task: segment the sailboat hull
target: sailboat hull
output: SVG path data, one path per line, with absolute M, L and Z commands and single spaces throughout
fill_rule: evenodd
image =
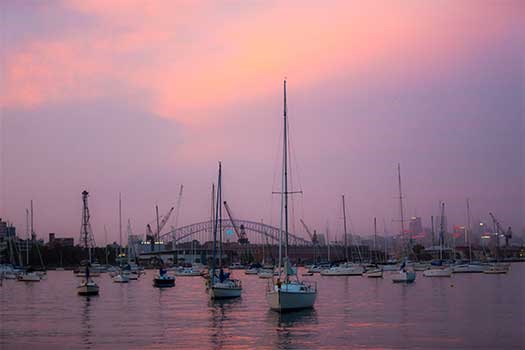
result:
M 18 281 L 27 282 L 39 282 L 41 279 L 40 275 L 34 272 L 29 272 L 31 273 L 26 273 L 22 274 L 17 277 Z
M 283 312 L 302 309 L 312 308 L 315 302 L 316 298 L 316 292 L 290 292 L 279 290 L 281 291 L 271 291 L 266 294 L 267 301 L 271 309 L 276 311 Z
M 448 268 L 433 268 L 426 270 L 423 272 L 423 276 L 428 277 L 451 277 L 452 273 L 452 269 L 447 267 Z
M 99 286 L 92 282 L 88 283 L 83 283 L 79 286 L 77 288 L 77 293 L 82 296 L 97 295 L 99 294 Z
M 211 300 L 212 299 L 220 299 L 237 298 L 241 296 L 242 288 L 221 287 L 216 285 L 216 286 L 211 287 L 209 291 Z
M 400 271 L 391 274 L 392 282 L 395 283 L 412 283 L 415 281 L 416 277 L 416 273 L 412 271 Z

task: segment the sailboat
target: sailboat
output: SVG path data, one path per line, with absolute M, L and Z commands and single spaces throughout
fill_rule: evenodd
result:
M 405 242 L 405 248 L 406 252 L 405 257 L 398 271 L 391 274 L 391 276 L 393 283 L 413 283 L 416 278 L 416 274 L 413 270 L 409 270 L 407 266 L 408 256 L 411 249 L 409 246 L 409 243 Z M 404 219 L 403 200 L 401 182 L 401 177 L 400 164 L 398 164 L 398 182 L 400 207 L 401 225 L 401 234 L 404 238 Z
M 334 266 L 323 270 L 319 273 L 323 276 L 359 276 L 363 275 L 364 271 L 363 266 L 355 264 L 350 262 L 348 256 L 347 232 L 346 217 L 346 213 L 345 198 L 342 194 L 343 215 L 344 231 L 345 255 L 346 262 L 337 266 Z
M 121 195 L 119 192 L 119 253 L 118 255 L 120 264 L 120 268 L 117 273 L 112 279 L 114 283 L 128 283 L 129 281 L 129 277 L 127 273 L 125 273 L 122 267 L 122 220 Z M 128 244 L 129 242 L 129 236 L 128 238 Z
M 291 192 L 288 192 L 288 139 L 287 130 L 288 126 L 287 115 L 286 88 L 286 80 L 284 80 L 284 97 L 283 120 L 283 159 L 282 174 L 281 197 L 281 214 L 279 236 L 279 275 L 277 280 L 273 280 L 267 291 L 266 296 L 267 301 L 271 309 L 281 312 L 286 311 L 313 307 L 317 294 L 317 286 L 308 283 L 304 281 L 300 281 L 297 275 L 291 266 L 288 255 L 288 196 Z M 284 234 L 284 259 L 283 256 L 283 232 Z M 293 275 L 297 276 L 294 280 L 290 279 Z M 284 233 L 283 230 L 283 218 L 284 220 Z M 284 272 L 282 268 L 284 261 Z
M 91 249 L 94 245 L 94 240 L 89 219 L 90 221 L 90 217 L 88 205 L 88 197 L 89 193 L 85 190 L 82 192 L 83 208 L 82 218 L 81 233 L 81 237 L 84 247 L 88 252 L 88 260 L 85 267 L 84 274 L 84 278 L 81 282 L 77 288 L 77 293 L 80 295 L 99 295 L 99 286 L 91 279 L 89 268 L 91 264 Z
M 217 248 L 217 233 L 222 231 L 221 222 L 222 224 L 222 166 L 220 161 L 219 163 L 219 169 L 215 209 L 215 215 L 213 231 L 213 253 L 211 271 L 207 286 L 208 284 L 208 292 L 211 299 L 217 299 L 236 298 L 241 296 L 242 290 L 242 285 L 240 280 L 230 278 L 230 273 L 224 272 L 222 265 L 217 268 L 216 264 Z M 222 248 L 218 256 L 222 264 Z M 220 241 L 222 247 L 222 241 Z
M 469 251 L 469 259 L 468 263 L 464 263 L 464 262 L 457 264 L 452 267 L 454 273 L 481 273 L 488 268 L 488 265 L 482 264 L 478 262 L 473 261 L 472 256 L 471 234 L 470 213 L 470 201 L 471 200 L 467 199 L 466 204 L 466 214 L 467 218 L 466 235 Z
M 374 244 L 373 246 L 375 255 L 376 255 L 374 259 L 374 267 L 370 268 L 367 268 L 367 271 L 363 275 L 369 278 L 382 278 L 383 276 L 383 272 L 382 268 L 377 265 L 377 252 L 376 248 L 377 236 L 377 221 L 375 217 L 374 218 Z
M 440 258 L 437 263 L 433 263 L 431 267 L 423 272 L 424 277 L 451 277 L 452 273 L 452 269 L 448 266 L 443 266 L 443 256 L 444 234 L 444 221 L 445 207 L 445 203 L 441 203 L 441 210 L 440 233 Z
M 30 251 L 29 244 L 30 237 L 29 236 L 29 212 L 26 208 L 26 231 L 27 235 L 26 240 L 26 262 L 27 266 L 25 270 L 17 276 L 17 280 L 23 282 L 40 282 L 42 276 L 29 265 L 29 255 Z M 31 234 L 31 239 L 35 238 L 33 227 L 33 201 L 31 200 L 30 208 L 31 208 L 30 220 Z M 38 244 L 34 239 L 37 248 L 38 250 Z

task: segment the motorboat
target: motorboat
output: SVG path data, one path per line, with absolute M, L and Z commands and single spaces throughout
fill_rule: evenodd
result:
M 181 267 L 177 269 L 176 269 L 174 273 L 175 276 L 191 277 L 196 276 L 200 276 L 202 275 L 202 271 L 194 270 L 193 267 Z

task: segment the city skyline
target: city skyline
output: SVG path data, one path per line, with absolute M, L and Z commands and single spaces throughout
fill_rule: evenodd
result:
M 122 193 L 124 232 L 129 217 L 136 233 L 145 233 L 145 225 L 155 219 L 155 204 L 164 212 L 176 204 L 180 184 L 185 185 L 178 226 L 209 219 L 211 183 L 215 181 L 217 161 L 223 161 L 225 198 L 238 218 L 266 222 L 278 227 L 278 198 L 271 192 L 279 189 L 279 146 L 282 117 L 282 79 L 287 78 L 295 188 L 305 193 L 295 198 L 296 231 L 304 235 L 298 219 L 319 230 L 342 231 L 340 195 L 345 194 L 353 234 L 373 233 L 373 216 L 377 217 L 381 233 L 385 219 L 390 233 L 398 232 L 399 209 L 396 166 L 401 163 L 406 218 L 420 215 L 426 228 L 431 215 L 439 216 L 439 200 L 445 201 L 449 226 L 466 223 L 466 198 L 471 200 L 472 222 L 489 220 L 489 211 L 519 235 L 524 228 L 525 168 L 523 100 L 524 58 L 523 8 L 518 1 L 486 2 L 392 2 L 368 4 L 302 2 L 303 6 L 279 3 L 232 3 L 125 2 L 70 1 L 9 3 L 1 5 L 2 92 L 0 96 L 0 217 L 16 224 L 18 233 L 25 232 L 25 210 L 34 199 L 35 229 L 41 239 L 50 232 L 77 239 L 81 218 L 81 191 L 88 190 L 93 229 L 97 243 L 104 240 L 103 226 L 108 227 L 109 241 L 118 241 L 118 195 Z

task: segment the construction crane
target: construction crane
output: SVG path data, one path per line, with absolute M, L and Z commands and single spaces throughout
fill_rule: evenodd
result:
M 226 201 L 223 202 L 223 203 L 228 215 L 238 239 L 238 243 L 242 245 L 246 244 L 250 244 L 246 234 L 244 225 L 242 223 L 239 228 L 237 226 L 234 220 L 233 215 Z
M 151 241 L 149 243 L 154 242 L 155 238 L 160 240 L 160 233 L 168 221 L 171 215 L 175 208 L 171 207 L 167 214 L 164 215 L 161 220 L 159 224 L 157 229 L 157 233 L 155 235 L 152 231 L 151 225 L 147 223 L 146 229 L 147 227 L 147 240 Z
M 300 221 L 303 226 L 305 230 L 309 236 L 313 244 L 316 245 L 319 243 L 318 240 L 317 235 L 314 229 L 314 233 L 312 234 L 310 230 L 303 220 L 301 218 Z
M 498 236 L 498 241 L 496 242 L 500 242 L 499 241 L 500 234 L 501 235 L 505 237 L 505 246 L 508 247 L 509 243 L 509 241 L 512 237 L 512 230 L 510 226 L 509 227 L 507 231 L 505 231 L 500 223 L 494 215 L 493 213 L 489 212 L 489 214 L 491 217 Z

